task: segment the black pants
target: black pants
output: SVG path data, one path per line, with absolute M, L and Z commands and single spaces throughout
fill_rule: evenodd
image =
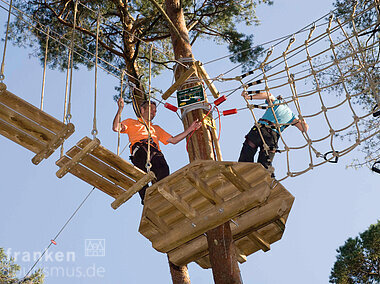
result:
M 261 126 L 260 129 L 266 144 L 268 145 L 270 149 L 268 155 L 264 149 L 263 142 L 256 126 L 255 125 L 245 137 L 246 139 L 243 144 L 238 162 L 254 162 L 254 156 L 256 153 L 258 148 L 260 148 L 258 159 L 258 163 L 260 163 L 267 169 L 272 166 L 272 162 L 275 154 L 275 150 L 278 148 L 278 144 L 279 134 L 274 130 L 270 128 L 265 126 Z
M 169 175 L 169 167 L 165 159 L 163 154 L 157 149 L 151 145 L 150 152 L 151 150 L 151 165 L 152 163 L 151 171 L 154 172 L 157 181 L 162 179 Z M 147 156 L 147 150 L 148 144 L 135 143 L 132 147 L 132 153 L 136 147 L 139 147 L 137 151 L 135 152 L 134 156 L 131 156 L 131 160 L 134 165 L 145 172 L 147 172 L 146 166 Z M 149 187 L 146 184 L 139 192 L 141 199 L 141 203 L 144 204 L 144 200 L 146 189 Z

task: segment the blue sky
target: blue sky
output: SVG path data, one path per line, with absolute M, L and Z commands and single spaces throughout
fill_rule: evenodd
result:
M 354 158 L 362 156 L 356 149 L 342 158 L 336 164 L 325 164 L 298 177 L 285 179 L 281 184 L 296 197 L 283 238 L 271 246 L 271 250 L 265 253 L 261 251 L 248 257 L 248 261 L 240 266 L 244 283 L 328 283 L 328 277 L 336 256 L 336 250 L 348 237 L 356 236 L 379 218 L 379 176 L 366 168 L 356 170 L 346 167 Z M 45 267 L 47 275 L 45 283 L 129 283 L 170 283 L 170 275 L 166 256 L 154 250 L 148 240 L 138 233 L 142 208 L 139 197 L 135 196 L 116 211 L 109 206 L 113 199 L 96 189 L 58 238 L 56 246 L 52 246 L 47 257 L 36 267 Z M 32 153 L 0 135 L 1 174 L 0 207 L 0 246 L 10 253 L 24 269 L 28 270 L 33 263 L 33 254 L 43 251 L 85 197 L 93 188 L 70 174 L 59 180 L 54 174 L 58 169 L 54 162 L 59 158 L 59 152 L 37 166 L 31 163 Z M 260 6 L 257 13 L 262 22 L 261 26 L 243 29 L 254 34 L 256 44 L 294 33 L 333 9 L 331 1 L 289 1 L 277 0 L 272 7 Z M 37 59 L 29 56 L 30 51 L 9 45 L 6 58 L 4 83 L 11 92 L 38 106 L 41 89 L 42 69 Z M 66 151 L 85 135 L 91 136 L 93 110 L 94 72 L 82 69 L 73 73 L 73 121 L 77 130 L 65 145 Z M 98 137 L 106 148 L 116 151 L 117 136 L 111 131 L 111 124 L 116 111 L 116 105 L 112 99 L 117 79 L 100 72 L 98 80 L 98 100 L 97 117 L 99 133 Z M 223 117 L 220 143 L 224 161 L 237 160 L 244 137 L 252 125 L 253 119 L 248 111 L 243 111 L 235 116 Z M 65 83 L 65 74 L 55 71 L 47 70 L 45 110 L 57 118 L 62 118 Z M 172 172 L 188 164 L 185 141 L 178 144 L 162 147 Z M 226 55 L 228 49 L 206 41 L 195 44 L 193 51 L 196 58 L 204 62 Z M 172 134 L 182 132 L 182 124 L 175 114 L 159 106 L 155 122 Z M 192 283 L 201 284 L 212 283 L 212 270 L 204 270 L 193 263 L 188 266 Z M 216 76 L 235 66 L 225 59 L 205 66 L 211 76 Z M 168 72 L 152 80 L 152 84 L 164 90 L 170 86 L 172 74 Z M 244 106 L 243 102 L 239 95 L 233 95 L 220 109 L 225 109 Z M 105 244 L 105 256 L 92 256 L 88 244 Z M 292 161 L 293 168 L 302 168 L 308 157 L 300 152 Z M 277 172 L 286 171 L 283 154 L 277 154 L 274 164 Z M 283 132 L 285 140 L 297 144 L 298 134 L 291 130 Z M 310 123 L 310 135 L 316 135 L 321 130 L 317 120 Z M 331 117 L 332 121 L 345 123 L 344 116 L 336 114 Z M 134 116 L 131 107 L 126 107 L 122 117 Z M 8 14 L 0 9 L 0 22 L 5 23 Z M 220 92 L 229 88 L 223 84 L 217 84 Z M 129 141 L 124 136 L 122 142 L 124 147 Z M 305 105 L 305 109 L 309 111 L 310 105 Z M 1 25 L 2 35 L 5 28 Z M 128 155 L 123 153 L 126 160 Z

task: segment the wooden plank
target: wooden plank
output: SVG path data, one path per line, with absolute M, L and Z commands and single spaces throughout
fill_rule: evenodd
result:
M 264 240 L 264 238 L 257 232 L 253 232 L 247 236 L 251 241 L 255 243 L 265 252 L 270 250 L 270 244 Z
M 182 218 L 182 213 L 178 211 L 174 211 L 171 213 L 167 213 L 171 204 L 162 201 L 162 199 L 157 191 L 157 187 L 163 183 L 174 188 L 179 195 L 191 205 L 191 207 L 200 212 L 207 210 L 210 207 L 211 203 L 196 191 L 191 184 L 183 180 L 184 174 L 187 169 L 198 173 L 203 179 L 207 180 L 207 184 L 212 191 L 215 191 L 225 200 L 232 198 L 240 193 L 233 184 L 231 184 L 225 180 L 220 171 L 220 164 L 232 165 L 239 172 L 245 171 L 244 174 L 245 179 L 249 171 L 256 171 L 259 173 L 247 179 L 253 187 L 263 180 L 271 181 L 270 176 L 262 166 L 251 163 L 244 163 L 245 165 L 241 166 L 240 163 L 226 162 L 220 162 L 210 161 L 213 163 L 206 163 L 209 161 L 195 161 L 172 174 L 163 180 L 156 183 L 150 189 L 152 192 L 148 200 L 146 197 L 146 202 L 155 212 L 161 216 L 165 216 L 165 220 L 170 224 L 180 218 Z M 268 179 L 264 178 L 269 175 Z
M 100 143 L 99 139 L 96 138 L 93 140 L 68 162 L 59 169 L 56 174 L 58 178 L 61 178 L 68 172 L 73 168 L 80 163 L 83 158 L 90 153 L 97 147 L 98 147 Z
M 92 141 L 92 139 L 86 136 L 85 136 L 75 144 L 80 148 L 83 148 Z
M 187 203 L 177 195 L 174 191 L 169 188 L 164 184 L 158 187 L 158 192 L 169 202 L 174 206 L 188 218 L 191 220 L 197 216 L 197 212 Z
M 276 199 L 269 198 L 264 206 L 259 207 L 251 210 L 234 219 L 239 226 L 235 227 L 234 225 L 232 228 L 234 238 L 239 239 L 251 233 L 251 232 L 259 230 L 262 227 L 274 222 L 278 219 L 289 213 L 294 199 L 294 197 L 289 194 L 289 196 L 280 196 Z M 286 203 L 286 211 L 282 211 Z
M 210 260 L 208 255 L 202 258 L 197 259 L 196 262 L 196 263 L 204 269 L 212 268 L 211 267 L 211 265 Z
M 150 170 L 144 177 L 139 180 L 131 187 L 125 192 L 119 196 L 118 196 L 114 202 L 112 202 L 111 206 L 113 209 L 117 209 L 117 208 L 128 200 L 136 193 L 142 189 L 142 187 L 143 187 L 156 178 L 154 173 Z
M 162 99 L 166 100 L 166 99 L 170 97 L 170 95 L 178 89 L 186 80 L 196 72 L 196 68 L 195 65 L 192 65 L 186 72 L 182 74 L 180 78 L 178 78 L 174 84 L 162 95 Z
M 279 213 L 289 212 L 293 198 L 288 192 L 289 196 L 281 195 L 276 199 L 272 199 L 273 191 L 270 196 L 263 206 L 253 208 L 242 215 L 234 219 L 239 226 L 231 226 L 232 233 L 235 240 L 241 239 L 249 234 L 278 220 L 281 216 Z M 208 254 L 208 249 L 207 238 L 203 235 L 200 236 L 176 248 L 168 253 L 170 261 L 179 266 L 184 265 L 196 260 L 200 257 L 202 257 Z M 286 211 L 284 211 L 284 198 L 288 200 L 286 203 L 288 207 Z
M 44 159 L 46 159 L 53 154 L 54 151 L 61 145 L 62 145 L 66 138 L 67 139 L 75 130 L 75 128 L 73 124 L 69 123 L 70 124 L 64 125 L 64 127 L 59 133 L 55 135 L 51 141 L 49 141 L 45 148 L 38 153 L 34 158 L 33 156 L 32 162 L 37 165 L 38 164 Z
M 232 168 L 232 166 L 225 166 L 227 167 L 223 167 L 222 171 L 221 171 L 224 176 L 238 189 L 241 191 L 245 191 L 250 189 L 251 186 L 250 185 L 245 179 Z
M 126 190 L 135 184 L 135 180 L 133 180 L 123 174 L 115 169 L 104 163 L 100 160 L 96 158 L 92 155 L 88 155 L 81 160 L 81 164 L 85 166 L 95 172 L 112 182 Z M 72 158 L 79 153 L 81 149 L 77 147 L 73 147 L 68 151 L 67 150 L 66 155 Z
M 31 104 L 22 99 L 17 96 L 6 90 L 1 93 L 0 98 L 0 102 L 17 112 L 43 126 L 53 132 L 58 133 L 62 128 L 63 123 L 55 118 L 44 112 L 39 109 Z
M 153 211 L 147 207 L 144 207 L 143 217 L 150 223 L 154 225 L 153 227 L 162 233 L 166 233 L 170 231 L 170 227 Z
M 0 120 L 0 134 L 29 150 L 35 153 L 37 153 L 46 146 L 39 141 L 30 136 L 18 129 L 8 124 L 2 120 Z
M 127 175 L 134 180 L 138 180 L 142 178 L 146 173 L 128 162 L 109 150 L 101 145 L 93 151 L 92 154 L 102 161 L 108 164 L 117 170 Z M 85 147 L 86 143 L 90 143 L 91 139 L 85 136 L 82 140 L 76 144 L 81 148 Z
M 38 140 L 40 140 L 44 143 L 48 143 L 55 135 L 54 133 L 44 128 L 27 118 L 21 115 L 9 108 L 2 104 L 0 104 L 0 118 L 6 122 L 12 125 L 16 128 L 20 129 L 25 132 L 32 136 Z
M 241 167 L 240 163 L 233 162 L 201 161 L 198 160 L 193 162 L 171 174 L 169 177 L 165 178 L 165 181 L 160 181 L 156 183 L 151 187 L 153 191 L 157 192 L 157 187 L 162 183 L 166 183 L 170 186 L 180 184 L 181 191 L 180 192 L 181 197 L 191 201 L 193 203 L 195 198 L 196 200 L 197 206 L 205 201 L 205 205 L 209 206 L 209 201 L 204 199 L 204 197 L 200 195 L 198 191 L 193 191 L 193 185 L 184 180 L 185 171 L 190 170 L 195 172 L 205 180 L 207 180 L 207 184 L 213 191 L 217 191 L 218 195 L 224 198 L 234 193 L 238 194 L 239 193 L 233 185 L 225 181 L 225 179 L 222 175 L 220 169 L 220 164 L 232 165 L 238 172 L 245 171 L 256 171 L 260 172 L 254 176 L 258 178 L 258 180 L 252 179 L 247 179 L 245 172 L 243 177 L 248 180 L 250 184 L 255 185 L 260 182 L 267 176 L 269 176 L 268 181 L 271 181 L 270 177 L 266 170 L 261 165 L 257 166 L 255 163 L 243 163 L 250 165 L 248 166 Z M 152 195 L 152 199 L 160 199 L 158 193 Z M 158 205 L 160 210 L 165 210 L 166 206 Z M 179 193 L 179 192 L 176 187 L 176 192 Z M 193 209 L 197 207 L 192 205 Z
M 196 238 L 188 242 L 169 252 L 168 253 L 169 260 L 173 263 L 179 266 L 184 265 L 208 255 L 208 249 L 207 238 L 204 233 Z
M 104 147 L 100 145 L 92 154 L 102 159 L 102 161 L 106 162 L 110 165 L 118 170 L 123 172 L 133 179 L 138 180 L 142 178 L 146 173 L 140 169 L 129 163 L 125 160 L 115 154 Z
M 235 246 L 235 250 L 237 259 L 239 262 L 239 263 L 243 263 L 247 261 L 247 256 L 243 253 L 241 251 L 237 246 Z
M 209 187 L 197 174 L 192 171 L 188 170 L 185 174 L 185 178 L 200 192 L 203 196 L 213 204 L 221 204 L 223 203 L 223 199 L 215 192 L 209 188 Z
M 240 173 L 244 173 L 247 172 L 247 174 L 245 176 L 246 180 L 253 180 L 257 181 L 261 178 L 265 179 L 266 182 L 271 182 L 273 181 L 268 171 L 259 163 L 254 163 L 255 167 L 256 165 L 256 170 L 250 170 L 252 169 L 251 166 L 247 165 L 251 162 L 242 162 L 236 164 L 242 164 L 242 168 L 238 170 Z M 263 171 L 265 172 L 264 177 L 262 176 Z
M 218 206 L 214 206 L 199 216 L 190 221 L 186 219 L 181 224 L 181 225 L 171 229 L 168 233 L 157 237 L 157 239 L 152 244 L 155 249 L 161 252 L 167 252 L 192 239 L 202 234 L 211 229 L 212 229 L 241 214 L 264 202 L 268 197 L 270 193 L 270 186 L 264 182 L 249 191 L 244 192 Z M 207 215 L 207 219 L 203 217 Z
M 196 64 L 199 73 L 200 73 L 204 80 L 210 91 L 214 97 L 214 98 L 218 98 L 220 96 L 219 92 L 216 88 L 209 76 L 208 74 L 202 65 L 198 60 L 195 64 Z
M 257 165 L 253 163 L 244 163 L 224 162 L 220 162 L 210 161 L 213 163 L 206 163 L 209 161 L 203 161 L 200 163 L 197 161 L 188 165 L 172 174 L 164 180 L 156 183 L 149 189 L 153 193 L 146 198 L 145 205 L 149 204 L 149 207 L 161 216 L 165 216 L 165 220 L 168 224 L 177 223 L 179 219 L 184 215 L 178 211 L 170 211 L 172 205 L 167 202 L 163 202 L 160 194 L 158 193 L 157 188 L 160 184 L 166 184 L 171 187 L 175 188 L 176 193 L 180 195 L 182 199 L 186 200 L 189 204 L 193 208 L 199 212 L 203 212 L 209 208 L 212 204 L 195 190 L 191 184 L 182 179 L 187 168 L 194 171 L 206 181 L 209 187 L 225 200 L 227 200 L 234 197 L 240 193 L 234 185 L 225 180 L 224 176 L 221 174 L 219 164 L 233 165 L 233 168 L 243 175 L 244 178 L 253 186 L 257 185 L 260 181 L 265 180 L 271 181 L 270 176 L 267 172 L 261 165 Z M 250 171 L 257 171 L 258 173 L 249 177 L 248 175 Z M 172 181 L 176 179 L 176 183 Z M 270 178 L 266 179 L 267 175 Z M 201 165 L 205 162 L 203 166 Z
M 115 198 L 124 192 L 122 189 L 111 183 L 95 173 L 79 164 L 77 166 L 71 169 L 70 168 L 70 173 L 89 184 L 96 187 L 97 188 L 107 194 Z M 63 157 L 59 159 L 56 163 L 57 165 L 61 167 L 68 163 L 71 160 L 67 157 L 63 156 Z
M 275 222 L 275 223 L 282 233 L 283 232 L 285 231 L 285 223 L 286 223 L 284 218 L 280 217 L 282 218 L 277 219 Z

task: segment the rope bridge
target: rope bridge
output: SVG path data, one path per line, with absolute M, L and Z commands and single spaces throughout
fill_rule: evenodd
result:
M 368 128 L 368 121 L 379 112 L 380 103 L 377 71 L 379 67 L 379 40 L 377 34 L 379 30 L 379 0 L 375 0 L 366 8 L 359 11 L 354 4 L 351 16 L 347 19 L 334 18 L 332 14 L 327 19 L 323 17 L 312 24 L 308 30 L 304 29 L 287 38 L 271 41 L 274 45 L 266 51 L 266 56 L 257 68 L 239 76 L 228 78 L 224 76 L 237 67 L 214 78 L 203 78 L 207 83 L 214 82 L 220 86 L 220 94 L 227 93 L 226 98 L 245 88 L 250 93 L 255 93 L 249 88 L 254 87 L 275 94 L 286 94 L 284 102 L 294 109 L 300 118 L 304 118 L 311 126 L 310 131 L 297 140 L 298 145 L 291 145 L 287 138 L 287 134 L 279 136 L 283 145 L 279 151 L 286 155 L 278 155 L 281 159 L 286 156 L 286 170 L 280 179 L 297 176 L 328 162 L 334 162 L 354 149 L 361 143 L 379 135 L 378 122 Z M 12 14 L 23 19 L 27 24 L 46 34 L 48 38 L 61 44 L 78 55 L 72 42 L 68 44 L 68 40 L 59 36 L 17 9 L 13 7 L 16 12 Z M 110 66 L 106 68 L 98 66 L 114 77 L 118 73 L 122 81 L 125 74 L 128 78 L 132 76 L 93 54 L 88 53 L 87 59 L 97 65 L 98 60 Z M 364 96 L 372 97 L 376 103 L 371 111 L 366 112 L 359 106 L 354 103 L 355 98 Z M 257 114 L 264 107 L 247 103 L 245 108 L 251 111 L 254 123 L 258 123 Z M 371 22 L 367 26 L 358 28 L 356 23 L 362 23 L 364 18 L 370 13 L 377 15 L 377 19 Z M 350 145 L 344 145 L 337 136 L 349 135 L 354 138 Z M 362 80 L 362 88 L 358 89 L 351 83 L 356 80 Z M 342 94 L 338 99 L 329 92 L 338 90 Z M 208 61 L 204 66 L 219 60 Z M 94 10 L 94 18 L 99 16 Z M 141 44 L 146 44 L 142 39 Z M 229 58 L 225 56 L 219 59 Z
M 256 69 L 234 77 L 226 77 L 234 68 L 214 78 L 210 78 L 200 62 L 194 62 L 183 75 L 183 80 L 177 80 L 166 93 L 169 98 L 176 89 L 192 81 L 203 82 L 216 99 L 213 104 L 217 106 L 238 91 L 244 90 L 251 94 L 260 93 L 287 94 L 283 103 L 291 107 L 301 120 L 305 119 L 311 126 L 310 130 L 289 141 L 287 131 L 285 135 L 280 134 L 281 148 L 279 158 L 287 167 L 279 167 L 280 181 L 290 177 L 295 177 L 328 162 L 337 162 L 338 158 L 347 154 L 363 142 L 380 136 L 380 129 L 378 121 L 380 101 L 379 94 L 379 39 L 377 35 L 380 21 L 378 0 L 359 12 L 355 6 L 349 19 L 339 19 L 330 15 L 327 21 L 322 17 L 307 30 L 302 30 L 290 37 L 280 40 L 266 51 L 266 56 Z M 139 231 L 151 241 L 154 248 L 169 255 L 169 259 L 176 265 L 183 265 L 195 261 L 204 268 L 210 267 L 207 242 L 204 237 L 204 232 L 229 220 L 237 227 L 232 230 L 239 261 L 244 262 L 247 256 L 260 249 L 266 251 L 270 249 L 270 244 L 281 239 L 294 198 L 258 164 L 229 162 L 223 162 L 219 156 L 217 161 L 199 161 L 192 163 L 151 186 L 147 196 Z M 133 77 L 126 72 L 98 57 L 100 29 L 104 21 L 96 11 L 92 11 L 96 20 L 96 47 L 95 54 L 88 52 L 84 58 L 95 65 L 95 84 L 93 128 L 91 132 L 93 139 L 85 137 L 56 161 L 60 169 L 56 175 L 62 178 L 68 171 L 116 199 L 111 207 L 116 208 L 154 178 L 149 171 L 150 159 L 147 160 L 147 175 L 102 146 L 97 138 L 96 108 L 97 102 L 97 68 L 121 79 L 120 96 L 123 96 L 124 76 Z M 71 84 L 74 55 L 81 56 L 74 42 L 77 5 L 84 5 L 76 0 L 71 41 L 55 33 L 13 7 L 12 0 L 9 4 L 8 25 L 11 14 L 20 17 L 28 24 L 46 35 L 45 64 L 49 39 L 63 45 L 69 51 L 66 89 L 70 87 L 69 93 L 65 95 L 64 125 L 71 117 Z M 13 104 L 0 102 L 4 105 L 3 117 L 17 117 L 17 127 L 29 130 L 29 121 L 14 113 L 21 110 L 8 110 Z M 251 112 L 254 123 L 258 125 L 257 112 L 274 108 L 276 104 L 269 102 L 269 106 L 251 104 L 245 99 L 246 108 Z M 370 111 L 366 111 L 354 101 L 367 96 L 374 104 Z M 35 131 L 45 127 L 46 119 L 35 119 L 39 123 L 43 123 L 41 127 L 33 126 L 29 134 L 40 140 L 44 133 Z M 154 45 L 149 45 L 149 95 L 151 91 L 151 69 L 153 49 L 161 53 Z M 336 137 L 353 134 L 355 138 L 348 145 Z M 58 144 L 52 138 L 43 156 L 57 148 Z M 363 19 L 371 12 L 377 18 L 363 27 Z M 219 93 L 216 89 L 214 82 L 225 88 L 233 88 Z M 41 154 L 26 142 L 16 140 L 23 146 Z M 33 108 L 33 113 L 42 113 L 43 95 L 42 90 L 40 110 Z M 11 97 L 3 86 L 0 90 L 4 98 Z M 277 129 L 284 126 L 275 115 Z M 238 113 L 235 109 L 223 112 L 224 115 Z M 0 80 L 4 79 L 4 55 Z M 339 98 L 329 92 L 338 91 L 342 94 Z M 262 138 L 266 152 L 270 148 Z M 213 105 L 206 103 L 210 114 Z M 22 109 L 32 108 L 24 102 Z M 176 63 L 186 67 L 184 60 Z M 380 171 L 376 162 L 374 166 L 376 172 Z M 178 111 L 173 105 L 171 110 Z M 142 44 L 148 44 L 139 38 Z M 16 132 L 11 130 L 4 134 Z M 55 244 L 55 237 L 51 242 Z M 223 96 L 218 95 L 229 92 Z
M 369 139 L 379 136 L 380 130 L 378 121 L 369 128 L 364 128 L 365 122 L 370 120 L 379 111 L 379 80 L 378 76 L 379 60 L 379 38 L 375 36 L 371 39 L 370 35 L 376 33 L 380 20 L 374 21 L 363 29 L 357 28 L 357 22 L 373 11 L 378 16 L 378 4 L 374 3 L 363 11 L 358 12 L 354 9 L 350 18 L 343 22 L 331 14 L 326 22 L 317 26 L 315 22 L 310 28 L 307 35 L 294 35 L 274 48 L 269 48 L 264 59 L 257 68 L 239 76 L 226 78 L 222 75 L 214 79 L 223 82 L 223 86 L 235 82 L 235 86 L 227 97 L 239 90 L 247 90 L 248 95 L 263 91 L 276 95 L 281 94 L 289 94 L 281 104 L 286 104 L 293 109 L 300 119 L 305 119 L 311 126 L 310 131 L 303 133 L 301 138 L 297 140 L 298 145 L 290 145 L 286 134 L 280 134 L 280 139 L 284 148 L 278 151 L 285 153 L 286 171 L 279 180 L 300 175 L 316 167 L 329 162 L 337 162 L 338 158 L 348 154 L 361 143 Z M 362 107 L 354 103 L 355 98 L 360 96 L 367 96 L 377 102 L 372 111 L 364 111 Z M 268 108 L 263 106 L 251 104 L 246 100 L 247 109 L 251 111 L 255 125 L 257 125 L 260 108 Z M 356 137 L 346 146 L 337 136 L 349 135 Z M 361 80 L 361 87 L 357 88 L 351 81 Z M 277 129 L 282 126 L 275 115 Z M 337 99 L 332 91 L 339 91 L 340 95 Z M 263 138 L 264 148 L 268 148 Z M 270 103 L 269 108 L 277 106 Z M 249 89 L 256 86 L 256 90 Z

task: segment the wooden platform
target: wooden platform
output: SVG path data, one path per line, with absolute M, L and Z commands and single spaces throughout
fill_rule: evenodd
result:
M 93 140 L 85 136 L 61 158 L 55 163 L 61 168 L 56 172 L 59 179 L 69 172 L 72 174 L 116 199 L 111 205 L 115 209 L 130 198 L 144 186 L 155 178 L 153 171 L 148 174 L 118 156 L 104 147 L 100 145 L 100 141 L 96 138 Z
M 268 200 L 262 204 L 234 218 L 230 224 L 236 250 L 237 259 L 241 263 L 245 262 L 248 256 L 260 250 L 268 251 L 271 244 L 281 239 L 285 229 L 285 224 L 294 200 L 294 198 L 281 184 L 277 184 L 272 190 Z M 194 261 L 203 268 L 211 268 L 208 252 L 207 238 L 204 234 L 176 248 L 168 253 L 170 261 L 177 265 L 184 265 Z
M 170 259 L 174 264 L 181 265 L 194 261 L 206 268 L 209 264 L 206 237 L 202 234 L 232 219 L 239 225 L 231 225 L 234 238 L 240 255 L 239 260 L 243 262 L 246 256 L 261 248 L 268 249 L 269 244 L 281 238 L 287 216 L 290 210 L 294 197 L 279 184 L 272 189 L 272 180 L 268 171 L 263 168 L 261 164 L 229 162 L 203 161 L 196 161 L 186 166 L 150 187 L 147 191 L 139 232 L 149 239 L 155 249 L 161 252 L 168 253 Z
M 60 121 L 51 116 L 6 90 L 6 85 L 0 82 L 0 134 L 37 154 L 32 160 L 33 164 L 38 164 L 44 159 L 48 158 L 74 131 L 74 125 L 70 123 L 66 125 Z

